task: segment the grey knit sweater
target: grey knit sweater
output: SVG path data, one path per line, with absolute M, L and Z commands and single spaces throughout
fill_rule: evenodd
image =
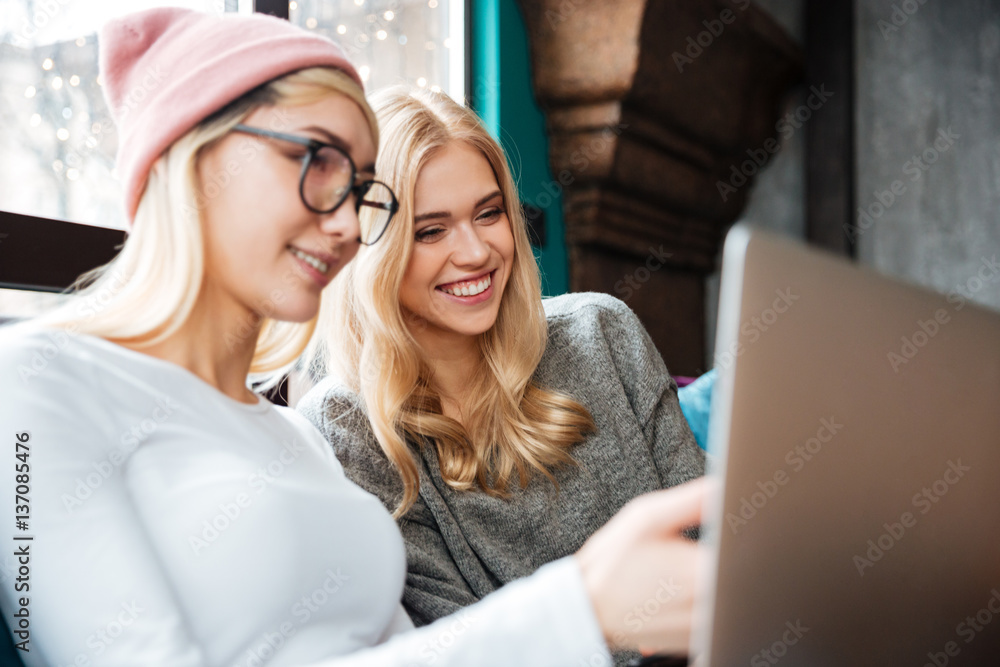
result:
M 554 472 L 559 488 L 537 473 L 523 490 L 515 484 L 510 499 L 498 499 L 477 491 L 456 491 L 443 482 L 434 448 L 422 447 L 417 455 L 420 479 L 419 499 L 399 523 L 406 543 L 408 570 L 403 604 L 417 625 L 423 625 L 475 602 L 506 583 L 530 574 L 543 565 L 577 551 L 591 534 L 607 522 L 629 499 L 648 491 L 673 486 L 703 474 L 705 461 L 678 406 L 677 388 L 652 342 L 634 313 L 623 302 L 602 293 L 577 293 L 543 300 L 548 324 L 548 344 L 534 378 L 540 386 L 569 394 L 590 410 L 598 429 L 571 451 L 579 465 L 563 466 Z M 393 510 L 403 493 L 400 478 L 382 452 L 371 429 L 359 397 L 327 377 L 301 400 L 297 408 L 320 429 L 333 447 L 350 478 Z M 618 655 L 615 662 L 622 665 L 625 655 Z

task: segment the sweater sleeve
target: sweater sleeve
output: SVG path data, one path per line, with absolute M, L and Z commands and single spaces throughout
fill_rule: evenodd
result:
M 442 618 L 427 626 L 396 635 L 383 644 L 348 657 L 318 664 L 313 667 L 395 667 L 425 665 L 444 667 L 508 667 L 512 665 L 544 665 L 548 667 L 576 667 L 580 665 L 611 665 L 611 659 L 574 557 L 567 557 L 541 567 L 534 575 L 511 583 L 458 613 Z
M 297 409 L 316 425 L 332 447 L 349 479 L 380 499 L 389 511 L 393 511 L 404 493 L 400 475 L 382 451 L 356 396 L 328 380 L 317 386 L 298 404 Z M 403 604 L 415 624 L 419 626 L 453 613 L 479 600 L 462 574 L 449 549 L 438 523 L 420 496 L 398 524 L 406 545 L 407 575 Z M 421 475 L 422 488 L 431 482 Z
M 86 664 L 105 666 L 161 665 L 171 667 L 207 667 L 223 661 L 209 658 L 197 640 L 139 515 L 133 509 L 125 471 L 108 457 L 128 425 L 118 424 L 92 384 L 86 368 L 52 362 L 46 367 L 39 363 L 35 374 L 19 375 L 21 368 L 31 369 L 31 359 L 0 347 L 0 376 L 19 390 L 0 403 L 0 427 L 9 437 L 26 442 L 31 480 L 28 530 L 17 530 L 11 515 L 5 535 L 9 545 L 27 546 L 29 563 L 5 561 L 0 583 L 0 604 L 8 621 L 26 604 L 30 620 L 30 652 L 21 655 L 29 665 Z M 575 666 L 596 659 L 607 662 L 599 628 L 574 559 L 567 559 L 484 600 L 471 610 L 418 630 L 408 630 L 403 618 L 392 626 L 399 632 L 380 645 L 346 656 L 328 658 L 315 664 L 327 667 L 436 665 L 440 666 L 481 665 L 487 667 L 529 664 L 541 655 L 541 664 Z M 13 500 L 16 492 L 15 447 L 11 443 L 5 472 L 0 473 L 0 493 Z M 14 542 L 13 537 L 29 537 L 34 540 Z M 31 572 L 18 571 L 25 564 Z
M 57 343 L 69 334 L 54 330 L 52 344 L 41 341 L 0 345 L 0 377 L 9 390 L 0 404 L 0 430 L 6 440 L 4 461 L 0 461 L 0 497 L 14 501 L 20 483 L 30 488 L 19 513 L 29 516 L 22 525 L 15 524 L 15 508 L 6 503 L 3 556 L 0 560 L 0 606 L 8 623 L 26 608 L 30 625 L 14 642 L 28 640 L 20 657 L 30 666 L 49 664 L 88 664 L 97 666 L 158 665 L 177 667 L 200 667 L 206 664 L 203 651 L 189 631 L 169 581 L 146 537 L 143 523 L 133 509 L 125 479 L 114 457 L 128 433 L 127 427 L 114 422 L 85 368 L 60 356 L 71 354 Z
M 599 301 L 604 309 L 603 330 L 617 371 L 639 421 L 659 475 L 662 488 L 668 488 L 703 475 L 705 468 L 705 455 L 698 446 L 678 403 L 678 390 L 650 336 L 635 313 L 624 302 L 603 294 Z

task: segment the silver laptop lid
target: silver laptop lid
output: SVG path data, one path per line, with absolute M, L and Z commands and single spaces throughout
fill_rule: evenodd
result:
M 995 258 L 984 258 L 980 272 L 947 296 L 902 284 L 820 252 L 739 225 L 730 232 L 725 245 L 715 363 L 720 372 L 713 407 L 710 450 L 718 456 L 715 469 L 724 482 L 706 512 L 705 538 L 716 547 L 693 647 L 699 665 L 723 666 L 1000 665 L 1000 315 L 971 305 L 966 297 L 974 286 L 1000 280 Z

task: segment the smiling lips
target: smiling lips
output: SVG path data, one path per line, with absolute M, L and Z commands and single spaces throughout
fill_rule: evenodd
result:
M 289 246 L 291 253 L 314 268 L 322 274 L 326 274 L 329 270 L 329 263 L 318 257 L 292 246 Z
M 486 291 L 492 284 L 492 279 L 493 271 L 471 280 L 466 280 L 449 283 L 436 287 L 446 293 L 454 296 L 463 297 L 470 297 L 478 295 Z

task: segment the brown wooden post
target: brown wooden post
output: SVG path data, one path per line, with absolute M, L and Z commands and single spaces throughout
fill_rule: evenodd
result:
M 552 172 L 563 185 L 571 289 L 603 291 L 622 298 L 639 314 L 674 374 L 695 374 L 705 369 L 705 277 L 713 271 L 724 233 L 744 208 L 753 175 L 777 148 L 779 108 L 786 91 L 801 78 L 803 57 L 799 48 L 768 14 L 747 1 L 670 0 L 519 0 L 529 30 L 535 95 L 546 115 Z

